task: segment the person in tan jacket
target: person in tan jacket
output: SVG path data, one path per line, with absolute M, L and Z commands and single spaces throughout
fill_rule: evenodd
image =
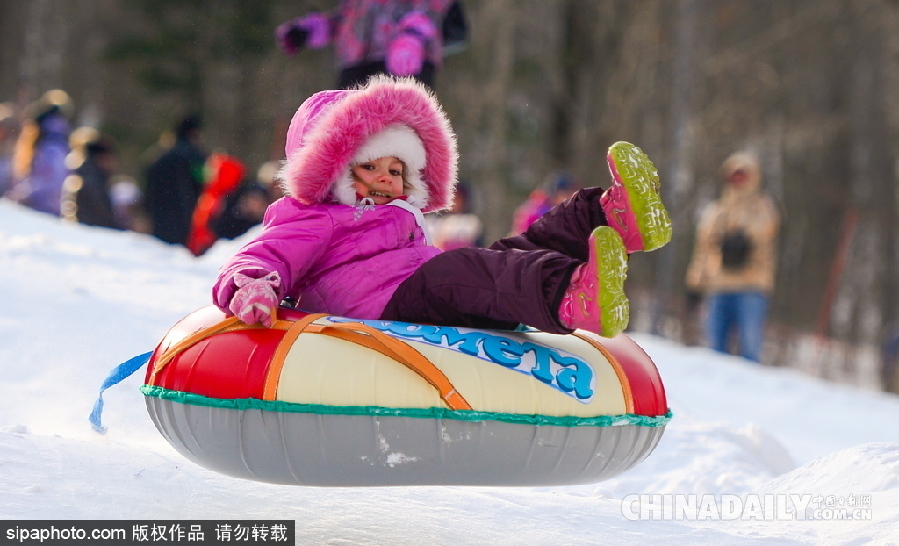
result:
M 751 154 L 742 152 L 730 156 L 721 167 L 725 182 L 721 197 L 707 206 L 702 212 L 697 229 L 693 256 L 687 272 L 686 285 L 691 292 L 701 294 L 707 299 L 706 335 L 710 348 L 727 354 L 731 334 L 737 334 L 741 357 L 760 363 L 763 344 L 768 302 L 773 289 L 776 264 L 776 240 L 780 225 L 779 213 L 772 199 L 760 189 L 761 173 L 758 158 Z

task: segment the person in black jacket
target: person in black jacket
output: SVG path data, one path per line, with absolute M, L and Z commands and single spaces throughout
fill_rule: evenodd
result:
M 117 155 L 112 141 L 107 137 L 95 134 L 94 137 L 79 145 L 84 160 L 65 181 L 63 190 L 62 217 L 87 225 L 121 229 L 115 217 L 109 188 L 110 178 L 114 174 L 117 164 Z
M 186 245 L 190 231 L 193 212 L 202 190 L 203 182 L 203 172 L 207 154 L 200 146 L 202 123 L 197 116 L 192 115 L 184 118 L 176 127 L 176 143 L 146 169 L 146 182 L 145 205 L 152 222 L 152 234 L 163 241 L 172 244 Z
M 212 229 L 219 238 L 232 240 L 242 235 L 262 222 L 266 208 L 271 204 L 265 187 L 255 182 L 244 182 L 235 192 L 228 196 L 223 211 L 212 223 Z

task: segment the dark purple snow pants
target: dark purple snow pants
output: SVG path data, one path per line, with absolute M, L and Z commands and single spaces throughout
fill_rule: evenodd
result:
M 464 248 L 447 251 L 427 261 L 399 286 L 385 308 L 381 319 L 440 325 L 510 330 L 524 324 L 546 332 L 565 334 L 572 332 L 558 321 L 558 309 L 575 267 L 588 260 L 588 239 L 594 228 L 608 223 L 598 201 L 603 191 L 600 187 L 578 191 L 573 197 L 549 211 L 522 234 L 498 240 L 488 248 Z

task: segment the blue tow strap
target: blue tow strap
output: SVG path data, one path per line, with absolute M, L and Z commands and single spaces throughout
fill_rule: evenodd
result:
M 106 428 L 101 425 L 101 416 L 104 404 L 103 397 L 103 392 L 109 388 L 119 383 L 133 374 L 147 363 L 154 352 L 152 351 L 136 356 L 117 366 L 112 370 L 103 383 L 97 400 L 90 415 L 89 420 L 94 430 L 101 434 L 106 433 Z

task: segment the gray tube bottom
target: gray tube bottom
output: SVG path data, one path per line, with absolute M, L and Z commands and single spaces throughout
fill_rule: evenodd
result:
M 426 485 L 535 486 L 590 484 L 615 477 L 645 459 L 659 442 L 665 428 L 636 426 L 592 427 L 535 426 L 494 421 L 470 421 L 390 416 L 370 416 L 300 413 L 283 413 L 252 409 L 242 410 L 193 405 L 147 396 L 147 407 L 156 427 L 177 451 L 200 466 L 234 477 L 278 484 L 317 486 L 393 486 Z

